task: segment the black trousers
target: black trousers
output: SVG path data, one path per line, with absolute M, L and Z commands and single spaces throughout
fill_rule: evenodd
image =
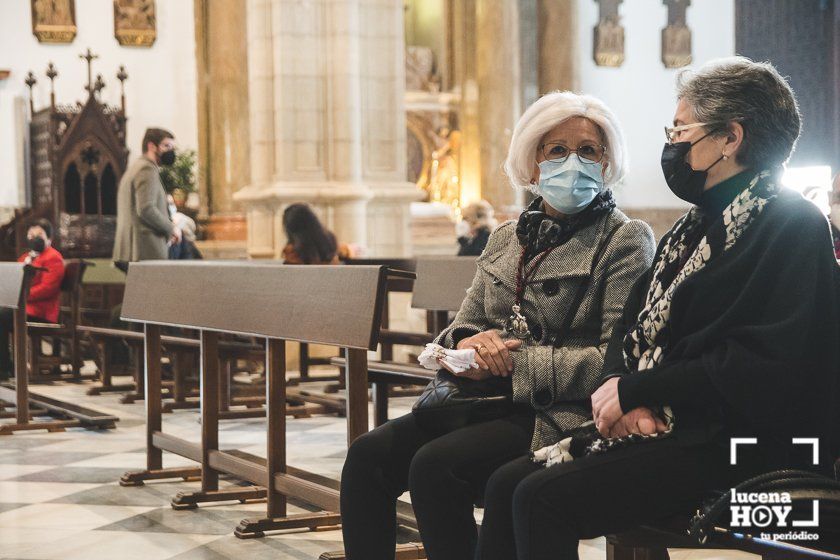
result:
M 345 547 L 349 560 L 393 558 L 396 538 L 395 501 L 408 487 L 426 551 L 430 560 L 460 559 L 501 560 L 562 560 L 578 558 L 578 541 L 620 531 L 675 515 L 689 517 L 710 490 L 728 488 L 761 470 L 730 467 L 727 447 L 718 443 L 687 444 L 674 437 L 642 443 L 549 468 L 533 463 L 527 455 L 534 418 L 524 415 L 471 426 L 435 439 L 423 433 L 410 415 L 392 421 L 359 438 L 350 448 L 342 477 L 341 507 Z M 477 536 L 472 503 L 483 494 L 485 510 L 481 530 Z
M 426 552 L 430 560 L 463 560 L 473 558 L 477 540 L 477 530 L 473 515 L 475 501 L 481 498 L 488 479 L 499 467 L 528 452 L 533 430 L 533 413 L 522 413 L 506 418 L 469 426 L 439 437 L 424 432 L 416 423 L 412 414 L 395 419 L 360 437 L 350 446 L 341 479 L 341 506 L 344 543 L 348 560 L 393 560 L 396 542 L 396 500 L 404 491 L 410 490 L 412 503 Z
M 727 447 L 717 444 L 686 445 L 675 439 L 665 439 L 638 443 L 602 454 L 585 457 L 572 462 L 547 468 L 523 457 L 506 464 L 493 473 L 487 484 L 484 515 L 476 558 L 483 560 L 565 560 L 578 558 L 578 541 L 630 529 L 638 525 L 677 515 L 684 515 L 687 521 L 710 490 L 725 489 L 755 473 L 729 466 Z

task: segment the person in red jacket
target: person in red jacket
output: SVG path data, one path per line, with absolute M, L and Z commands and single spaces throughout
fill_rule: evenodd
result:
M 51 246 L 52 234 L 52 226 L 48 220 L 37 220 L 30 225 L 27 231 L 27 243 L 29 250 L 18 258 L 18 262 L 30 264 L 39 269 L 31 280 L 26 307 L 27 320 L 32 321 L 56 323 L 58 319 L 60 306 L 60 288 L 64 275 L 64 264 L 62 255 Z M 10 349 L 10 335 L 13 329 L 13 315 L 11 310 L 3 308 L 0 312 L 0 380 L 9 378 L 14 370 Z

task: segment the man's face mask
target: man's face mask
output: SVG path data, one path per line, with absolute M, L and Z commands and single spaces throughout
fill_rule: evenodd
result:
M 175 149 L 171 147 L 171 149 L 161 152 L 159 156 L 160 161 L 161 165 L 170 166 L 174 164 L 176 157 Z

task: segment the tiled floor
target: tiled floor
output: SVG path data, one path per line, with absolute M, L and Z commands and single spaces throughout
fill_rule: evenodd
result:
M 144 443 L 143 404 L 119 405 L 117 395 L 85 396 L 86 385 L 62 384 L 50 386 L 36 386 L 34 390 L 118 415 L 122 419 L 114 430 L 98 432 L 74 429 L 61 433 L 21 433 L 0 438 L 0 559 L 61 560 L 111 560 L 296 559 L 315 559 L 323 552 L 342 548 L 340 531 L 298 532 L 245 541 L 235 538 L 231 532 L 242 518 L 258 516 L 265 506 L 259 503 L 209 506 L 190 511 L 172 511 L 168 502 L 179 490 L 195 490 L 198 484 L 183 482 L 160 482 L 132 488 L 121 488 L 116 481 L 124 471 L 144 468 Z M 332 478 L 339 475 L 345 454 L 343 418 L 315 417 L 288 421 L 288 463 Z M 222 447 L 234 447 L 259 455 L 264 455 L 264 422 L 260 420 L 224 421 L 221 431 Z M 196 410 L 164 415 L 164 426 L 167 431 L 197 440 L 200 432 Z M 671 558 L 697 560 L 714 558 L 743 559 L 756 557 L 739 553 L 707 551 L 674 551 Z M 605 558 L 603 539 L 582 542 L 580 550 L 582 559 L 601 560 Z M 165 466 L 190 465 L 190 461 L 165 453 Z M 391 414 L 405 413 L 411 403 L 411 399 L 397 400 Z M 292 503 L 291 512 L 302 512 L 306 504 Z M 399 537 L 407 542 L 418 537 L 407 532 Z M 223 484 L 236 484 L 235 480 L 224 480 Z

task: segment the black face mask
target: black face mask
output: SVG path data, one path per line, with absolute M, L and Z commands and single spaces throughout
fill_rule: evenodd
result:
M 162 165 L 166 166 L 170 166 L 174 164 L 176 156 L 174 148 L 170 150 L 165 151 L 160 154 L 160 161 Z
M 27 244 L 30 250 L 38 253 L 42 253 L 45 250 L 46 244 L 44 239 L 40 237 L 36 237 L 28 240 Z
M 667 185 L 673 193 L 681 199 L 693 204 L 698 204 L 704 191 L 708 171 L 721 160 L 723 155 L 705 170 L 695 170 L 686 162 L 685 157 L 693 146 L 703 140 L 708 134 L 693 142 L 680 142 L 672 144 L 666 143 L 663 148 L 661 159 L 661 164 Z

